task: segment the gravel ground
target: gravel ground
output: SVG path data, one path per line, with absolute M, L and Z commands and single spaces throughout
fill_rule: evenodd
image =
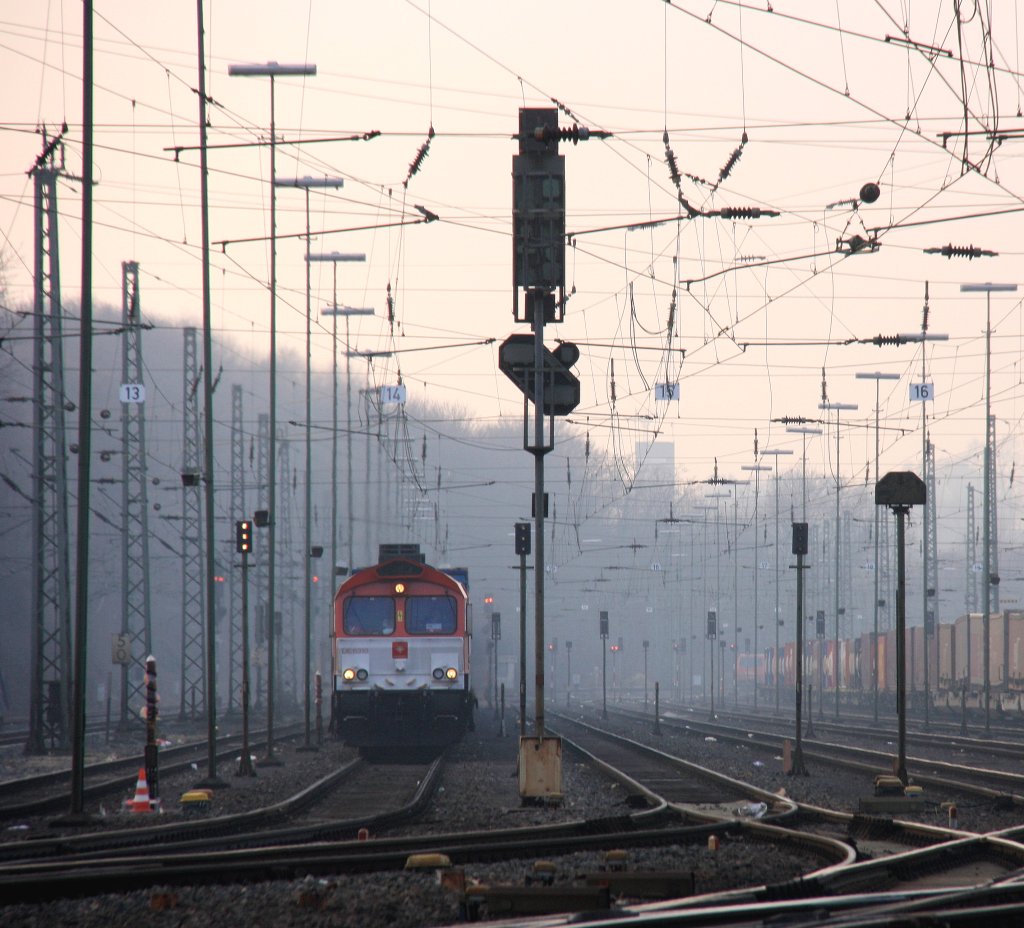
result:
M 211 923 L 228 928 L 347 926 L 417 928 L 459 922 L 459 897 L 440 887 L 434 874 L 400 873 L 216 887 L 156 889 L 68 902 L 0 907 L 0 925 L 15 926 L 73 925 L 88 928 L 134 925 L 208 928 Z M 627 806 L 622 789 L 575 760 L 568 751 L 563 758 L 563 803 L 525 806 L 520 801 L 514 765 L 518 742 L 514 732 L 500 739 L 488 711 L 480 710 L 477 730 L 456 748 L 435 801 L 417 830 L 441 832 L 472 828 L 498 828 L 625 814 L 634 810 Z M 816 865 L 813 861 L 796 859 L 738 840 L 723 840 L 716 854 L 703 847 L 674 846 L 630 851 L 630 869 L 675 869 L 694 873 L 696 891 L 701 893 L 793 878 Z M 325 764 L 348 760 L 352 753 L 332 743 L 315 754 L 295 753 L 292 747 L 282 747 L 283 767 L 260 767 L 258 777 L 239 780 L 227 770 L 219 771 L 232 785 L 214 795 L 215 813 L 240 811 L 292 791 L 302 782 L 323 776 Z M 516 861 L 465 867 L 468 881 L 523 884 L 529 862 Z M 556 882 L 567 883 L 580 873 L 602 868 L 601 854 L 578 854 L 556 859 Z M 190 782 L 161 782 L 165 802 Z M 119 826 L 130 817 L 118 815 L 111 820 Z

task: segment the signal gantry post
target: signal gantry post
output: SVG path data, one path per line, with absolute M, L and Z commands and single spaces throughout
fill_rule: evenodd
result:
M 806 568 L 803 561 L 808 551 L 808 523 L 792 523 L 792 552 L 797 558 L 797 600 L 795 674 L 795 750 L 790 771 L 792 775 L 807 775 L 802 753 L 802 717 L 803 656 L 803 572 Z
M 543 346 L 545 322 L 563 322 L 565 309 L 565 157 L 557 153 L 559 140 L 581 141 L 598 134 L 574 125 L 571 130 L 559 130 L 556 108 L 524 108 L 519 111 L 519 154 L 513 157 L 513 319 L 531 324 L 533 336 L 513 334 L 500 348 L 499 367 L 524 394 L 524 448 L 534 456 L 535 470 L 534 520 L 535 542 L 535 648 L 536 738 L 520 738 L 520 791 L 523 798 L 561 795 L 560 739 L 544 739 L 544 457 L 553 447 L 554 417 L 570 413 L 580 401 L 579 382 L 569 369 L 580 355 L 572 343 L 563 343 L 552 353 Z M 528 402 L 534 402 L 533 432 L 530 436 Z M 519 301 L 518 290 L 524 290 L 523 306 Z M 549 421 L 545 441 L 545 416 Z

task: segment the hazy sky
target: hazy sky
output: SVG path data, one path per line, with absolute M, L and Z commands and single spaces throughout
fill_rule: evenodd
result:
M 270 235 L 269 152 L 270 84 L 266 78 L 228 77 L 231 62 L 316 63 L 317 76 L 276 81 L 277 176 L 344 176 L 345 189 L 310 194 L 310 222 L 317 235 L 312 251 L 366 252 L 368 261 L 339 268 L 339 302 L 376 308 L 377 317 L 352 322 L 352 348 L 397 353 L 372 361 L 374 383 L 406 383 L 410 397 L 460 405 L 473 419 L 519 418 L 522 398 L 497 370 L 497 343 L 523 327 L 512 320 L 511 170 L 518 107 L 561 105 L 561 121 L 613 132 L 611 140 L 561 146 L 567 164 L 570 299 L 564 323 L 548 335 L 579 342 L 583 401 L 572 419 L 589 423 L 595 444 L 619 455 L 629 475 L 635 442 L 674 441 L 677 464 L 689 478 L 709 477 L 716 457 L 724 473 L 752 460 L 754 429 L 764 446 L 801 447 L 772 417 L 819 415 L 824 367 L 829 400 L 860 405 L 843 416 L 843 479 L 861 482 L 873 445 L 874 384 L 854 379 L 857 370 L 900 374 L 882 387 L 883 469 L 919 468 L 921 404 L 909 400 L 910 384 L 922 382 L 920 346 L 841 345 L 845 341 L 920 330 L 926 280 L 930 285 L 930 328 L 950 339 L 928 347 L 929 412 L 939 468 L 976 459 L 983 437 L 984 295 L 959 293 L 961 282 L 1019 281 L 1024 184 L 1019 15 L 1013 2 L 969 3 L 934 2 L 690 2 L 583 0 L 489 4 L 461 0 L 293 3 L 220 0 L 206 4 L 207 28 L 213 309 L 218 359 L 227 376 L 266 360 L 270 248 L 254 238 Z M 96 2 L 95 302 L 120 306 L 121 261 L 140 261 L 144 315 L 151 321 L 176 325 L 201 323 L 196 9 L 194 5 Z M 0 222 L 10 302 L 26 305 L 32 294 L 32 164 L 41 148 L 40 125 L 52 134 L 66 120 L 65 170 L 81 174 L 81 3 L 77 0 L 7 4 L 0 28 Z M 992 387 L 1003 471 L 1014 461 L 1021 413 L 1022 293 L 993 297 Z M 305 326 L 304 194 L 278 189 L 279 343 L 283 352 L 301 350 Z M 78 300 L 81 190 L 71 178 L 60 186 L 63 288 L 67 301 Z M 700 212 L 751 206 L 780 212 L 775 218 L 734 221 L 704 215 L 629 229 L 679 214 L 663 138 L 665 132 L 680 172 L 682 198 Z M 314 364 L 330 364 L 329 322 L 318 311 L 333 299 L 330 265 L 313 268 Z M 828 433 L 807 446 L 816 467 L 831 467 L 835 437 Z M 923 252 L 950 244 L 999 252 L 970 261 Z M 655 383 L 680 383 L 680 402 L 656 402 Z M 869 181 L 881 189 L 873 204 L 850 204 Z M 435 134 L 416 174 L 408 173 L 432 126 Z M 394 327 L 386 323 L 387 286 L 394 297 Z M 850 241 L 877 243 L 850 254 Z M 419 206 L 441 218 L 427 225 Z

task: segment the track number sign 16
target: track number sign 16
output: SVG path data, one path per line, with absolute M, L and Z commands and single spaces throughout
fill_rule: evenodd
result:
M 933 383 L 915 383 L 910 385 L 909 389 L 910 393 L 909 397 L 911 401 L 920 401 L 924 402 L 934 400 L 935 394 Z

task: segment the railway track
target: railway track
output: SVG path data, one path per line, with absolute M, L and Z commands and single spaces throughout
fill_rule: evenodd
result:
M 906 760 L 912 779 L 919 785 L 957 792 L 1012 807 L 1024 806 L 1024 776 L 1014 771 L 972 766 L 941 759 L 909 755 Z M 777 754 L 782 752 L 784 741 L 793 739 L 792 733 L 760 730 L 753 726 L 739 727 L 727 724 L 720 719 L 710 720 L 693 713 L 682 716 L 662 714 L 660 724 L 670 730 L 686 731 L 753 747 Z M 861 771 L 868 777 L 891 771 L 895 750 L 876 750 L 814 738 L 803 738 L 803 756 L 806 761 L 819 762 Z M 611 711 L 633 724 L 641 721 L 650 726 L 652 715 L 617 707 Z
M 105 834 L 55 839 L 49 856 L 0 861 L 0 897 L 11 903 L 148 888 L 159 893 L 181 885 L 324 877 L 301 885 L 300 893 L 343 892 L 339 876 L 402 870 L 409 855 L 429 851 L 445 854 L 455 871 L 505 860 L 520 860 L 518 872 L 529 872 L 529 861 L 617 848 L 672 847 L 671 858 L 680 859 L 682 846 L 706 847 L 708 835 L 722 836 L 725 848 L 750 840 L 776 858 L 798 843 L 815 842 L 814 862 L 804 866 L 800 880 L 684 900 L 671 900 L 616 913 L 615 919 L 630 918 L 630 924 L 655 917 L 706 925 L 707 906 L 744 912 L 824 911 L 826 906 L 854 907 L 888 887 L 885 904 L 895 905 L 938 892 L 935 887 L 972 886 L 982 879 L 1002 880 L 1012 869 L 1024 866 L 1024 849 L 1011 836 L 931 835 L 928 840 L 950 842 L 910 850 L 888 835 L 892 848 L 885 858 L 853 861 L 852 842 L 831 834 L 799 835 L 795 827 L 807 827 L 806 812 L 796 804 L 723 778 L 720 783 L 696 786 L 699 770 L 648 757 L 637 759 L 635 750 L 620 744 L 614 758 L 608 737 L 557 721 L 565 738 L 597 755 L 626 788 L 633 811 L 615 819 L 464 833 L 377 837 L 386 824 L 371 825 L 371 840 L 343 840 L 336 832 L 345 809 L 366 798 L 376 782 L 393 803 L 400 781 L 384 784 L 391 771 L 359 761 L 321 796 L 296 799 L 286 820 L 269 827 L 235 829 L 232 835 L 200 837 L 197 829 L 168 848 L 155 847 L 151 839 L 129 850 L 98 846 Z M 741 813 L 757 800 L 772 806 L 760 820 Z M 619 885 L 640 884 L 656 874 L 624 874 Z M 424 771 L 405 770 L 407 791 Z M 856 841 L 861 858 L 870 842 L 861 830 Z M 493 887 L 489 900 L 505 899 L 503 887 Z M 522 885 L 508 889 L 511 898 L 524 898 Z M 663 873 L 658 879 L 665 885 L 679 885 L 678 872 L 672 884 Z M 559 923 L 558 916 L 548 916 L 547 925 Z M 129 829 L 144 836 L 148 829 Z
M 941 752 L 947 755 L 954 752 L 988 757 L 1010 770 L 1024 761 L 1024 731 L 1011 729 L 994 730 L 994 736 L 960 735 L 958 725 L 942 725 L 932 722 L 928 730 L 915 726 L 907 730 L 906 745 L 920 751 L 922 757 Z M 868 718 L 835 720 L 827 711 L 823 719 L 816 710 L 811 719 L 804 717 L 804 723 L 812 722 L 817 737 L 849 737 L 868 742 L 894 743 L 897 736 L 895 719 L 885 718 L 876 723 Z M 723 723 L 733 722 L 739 726 L 760 726 L 789 736 L 794 732 L 795 719 L 791 716 L 776 716 L 763 713 L 749 713 L 724 710 L 716 712 L 716 719 Z M 691 707 L 662 704 L 663 715 L 683 718 L 701 718 L 701 712 Z
M 0 823 L 66 811 L 71 787 L 71 772 L 67 766 L 58 770 L 0 782 Z M 142 751 L 131 755 L 87 764 L 84 773 L 85 777 L 84 798 L 95 803 L 106 800 L 119 802 L 125 792 L 135 786 L 142 760 Z M 208 761 L 208 749 L 206 740 L 197 740 L 184 744 L 161 748 L 159 755 L 160 772 L 165 775 L 196 769 Z M 236 758 L 241 742 L 241 736 L 233 735 L 221 739 L 217 754 L 218 762 L 228 763 Z M 274 741 L 286 742 L 300 733 L 301 725 L 291 725 L 277 730 Z M 265 747 L 264 732 L 251 735 L 250 749 L 257 752 Z

